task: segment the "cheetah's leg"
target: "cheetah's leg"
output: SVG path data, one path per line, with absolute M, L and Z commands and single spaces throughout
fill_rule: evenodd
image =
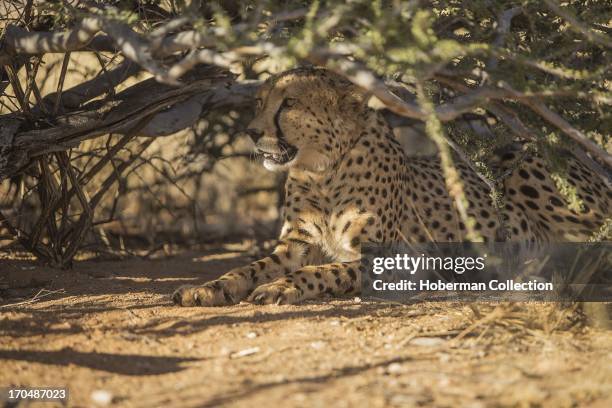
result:
M 271 255 L 248 265 L 231 270 L 217 279 L 198 286 L 187 285 L 177 288 L 172 297 L 174 303 L 183 306 L 221 306 L 235 304 L 243 299 L 258 285 L 272 281 L 277 278 L 298 269 L 306 263 L 304 254 L 307 250 L 304 246 L 281 242 L 275 249 Z
M 354 262 L 333 263 L 316 266 L 309 265 L 289 273 L 269 283 L 257 287 L 249 297 L 248 301 L 259 304 L 292 304 L 308 299 L 315 298 L 325 293 L 336 295 L 355 294 L 361 291 L 361 282 L 360 261 L 352 261 Z

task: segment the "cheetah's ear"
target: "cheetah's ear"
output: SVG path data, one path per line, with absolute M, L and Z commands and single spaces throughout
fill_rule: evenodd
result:
M 342 86 L 338 92 L 339 94 L 338 103 L 340 111 L 349 113 L 362 112 L 366 108 L 371 95 L 356 85 L 348 81 Z

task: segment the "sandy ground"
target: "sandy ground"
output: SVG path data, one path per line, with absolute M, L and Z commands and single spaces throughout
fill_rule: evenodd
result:
M 449 406 L 569 406 L 612 407 L 612 332 L 585 327 L 573 321 L 574 317 L 543 306 L 505 305 L 500 306 L 435 303 L 404 305 L 384 303 L 366 299 L 324 300 L 297 306 L 256 306 L 245 304 L 223 308 L 180 308 L 172 305 L 168 296 L 178 284 L 203 282 L 249 259 L 243 254 L 224 251 L 205 251 L 156 260 L 87 261 L 78 264 L 72 271 L 61 272 L 39 267 L 28 261 L 0 259 L 0 364 L 0 386 L 67 386 L 70 393 L 68 405 L 85 407 L 100 405 L 135 407 L 176 406 L 194 407 L 223 406 Z M 38 292 L 39 300 L 15 306 L 16 302 L 31 300 Z

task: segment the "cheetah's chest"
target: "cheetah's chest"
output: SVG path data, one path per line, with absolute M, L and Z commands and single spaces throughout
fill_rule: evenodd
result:
M 368 210 L 363 200 L 355 192 L 355 187 L 350 184 L 343 182 L 341 183 L 310 183 L 307 188 L 297 187 L 296 195 L 304 205 L 299 211 L 300 215 L 298 219 L 302 229 L 308 232 L 326 255 L 333 260 L 345 262 L 359 259 L 359 245 L 363 239 L 364 229 L 373 225 L 374 213 Z

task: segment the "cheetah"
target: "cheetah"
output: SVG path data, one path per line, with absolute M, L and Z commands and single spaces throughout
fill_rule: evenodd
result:
M 300 68 L 269 78 L 258 92 L 256 114 L 246 131 L 255 144 L 255 150 L 267 170 L 288 172 L 285 188 L 282 229 L 276 247 L 269 256 L 230 271 L 217 279 L 199 286 L 181 286 L 173 295 L 174 302 L 182 306 L 220 306 L 234 304 L 244 300 L 258 304 L 293 304 L 325 294 L 336 296 L 358 294 L 361 289 L 361 245 L 397 242 L 401 239 L 417 242 L 458 242 L 466 239 L 467 231 L 447 190 L 439 160 L 435 158 L 410 158 L 406 156 L 381 113 L 367 106 L 367 95 L 357 87 L 336 74 L 321 68 Z M 570 158 L 569 180 L 586 206 L 579 212 L 570 210 L 547 172 L 545 162 L 536 156 L 528 156 L 503 180 L 504 208 L 494 207 L 489 186 L 466 164 L 457 163 L 469 204 L 469 215 L 478 221 L 474 227 L 486 242 L 498 240 L 501 221 L 495 214 L 501 212 L 510 241 L 529 241 L 584 240 L 609 218 L 611 190 L 579 162 Z M 511 151 L 499 156 L 500 165 L 516 160 L 516 154 Z

